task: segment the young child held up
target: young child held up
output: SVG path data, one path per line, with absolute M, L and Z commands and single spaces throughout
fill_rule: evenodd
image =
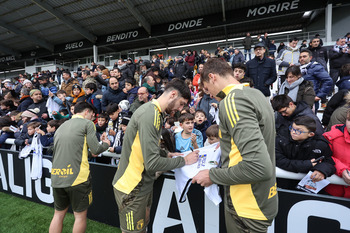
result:
M 203 147 L 203 138 L 201 132 L 198 130 L 194 129 L 194 117 L 191 113 L 186 113 L 181 115 L 179 119 L 180 125 L 183 130 L 175 135 L 175 143 L 176 151 L 181 152 L 183 152 Z
M 276 166 L 287 171 L 299 173 L 308 173 L 309 171 L 313 171 L 311 176 L 313 182 L 318 182 L 334 174 L 336 170 L 334 166 L 334 162 L 332 158 L 332 152 L 326 139 L 321 135 L 315 134 L 316 128 L 316 123 L 313 118 L 306 116 L 300 116 L 295 119 L 290 127 L 290 135 L 288 138 L 281 136 L 276 136 Z M 281 188 L 292 189 L 294 190 L 299 181 L 279 178 L 277 181 L 277 186 Z
M 206 141 L 207 137 L 206 135 L 206 131 L 211 124 L 210 123 L 207 119 L 206 115 L 204 111 L 199 109 L 198 111 L 197 109 L 194 115 L 194 128 L 198 130 L 202 133 L 203 139 L 203 141 Z

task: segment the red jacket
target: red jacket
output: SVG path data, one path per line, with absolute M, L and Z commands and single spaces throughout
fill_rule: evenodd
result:
M 185 59 L 186 63 L 187 62 L 190 67 L 193 67 L 195 62 L 195 56 L 193 55 L 189 56 L 186 56 Z
M 194 76 L 193 81 L 193 85 L 196 89 L 197 92 L 199 89 L 199 84 L 200 74 L 198 73 Z
M 342 174 L 345 169 L 350 170 L 350 135 L 344 123 L 332 126 L 331 130 L 322 135 L 330 142 L 330 147 L 333 152 L 333 159 L 335 163 L 336 171 L 336 175 L 342 178 Z M 350 198 L 350 188 L 345 186 L 339 185 L 333 185 L 329 184 L 325 189 L 328 193 L 334 196 L 338 196 Z

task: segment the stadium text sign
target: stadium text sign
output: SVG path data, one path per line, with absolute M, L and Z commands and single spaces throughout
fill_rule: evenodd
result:
M 248 11 L 246 17 L 254 16 L 259 15 L 263 15 L 267 14 L 280 12 L 284 11 L 288 11 L 298 9 L 299 5 L 299 0 L 295 0 L 291 2 L 284 2 L 276 4 L 272 4 L 268 6 L 264 6 L 253 8 L 248 9 Z

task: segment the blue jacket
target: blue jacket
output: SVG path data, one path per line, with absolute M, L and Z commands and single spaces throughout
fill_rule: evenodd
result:
M 97 109 L 97 113 L 101 113 L 102 109 L 101 102 L 100 100 L 96 98 L 96 93 L 91 94 L 86 96 L 87 97 L 86 102 L 90 103 Z
M 250 77 L 253 80 L 254 84 L 254 88 L 258 89 L 259 90 L 266 96 L 270 96 L 270 85 L 274 83 L 275 82 L 277 78 L 276 69 L 276 65 L 275 60 L 270 59 L 265 57 L 261 60 L 259 58 L 255 57 L 255 58 L 251 60 L 246 63 L 247 68 L 246 77 Z
M 312 81 L 314 85 L 314 89 L 317 97 L 321 98 L 326 97 L 331 90 L 332 90 L 333 82 L 332 78 L 329 75 L 322 65 L 317 62 L 312 62 L 306 67 L 307 71 L 303 76 L 304 80 L 308 81 Z
M 54 143 L 54 133 L 48 133 L 42 136 L 40 136 L 40 141 L 42 145 L 42 146 L 47 147 L 48 147 Z
M 44 85 L 40 85 L 40 89 L 42 93 L 43 96 L 47 96 L 49 95 L 49 91 L 50 91 L 55 94 L 57 91 L 57 87 L 51 83 L 48 83 Z
M 341 79 L 335 84 L 338 86 L 339 90 L 341 90 L 345 89 L 350 90 L 350 76 L 343 76 L 345 77 L 341 77 Z
M 108 87 L 107 90 L 104 92 L 102 100 L 102 110 L 105 111 L 106 111 L 107 106 L 111 103 L 115 103 L 119 104 L 119 102 L 125 99 L 126 99 L 127 95 L 123 92 L 121 88 L 119 88 L 116 90 L 111 89 L 108 85 Z
M 136 87 L 132 88 L 132 89 L 128 91 L 127 96 L 127 100 L 129 101 L 130 105 L 132 104 L 137 97 L 137 95 L 139 87 Z
M 239 51 L 239 53 L 233 57 L 232 65 L 239 63 L 244 63 L 245 61 L 244 57 L 241 51 Z

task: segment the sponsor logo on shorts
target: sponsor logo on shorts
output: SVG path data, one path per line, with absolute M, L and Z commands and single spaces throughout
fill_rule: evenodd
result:
M 92 192 L 91 190 L 88 196 L 89 200 L 89 205 L 91 205 L 93 199 Z
M 71 167 L 71 164 L 70 164 L 66 167 L 68 168 L 64 168 L 60 169 L 61 168 L 52 169 L 51 174 L 52 175 L 57 175 L 62 178 L 65 178 L 69 176 L 67 175 L 72 175 L 74 174 Z
M 126 220 L 127 226 L 127 230 L 133 231 L 134 229 L 134 224 L 133 215 L 133 211 L 129 211 L 131 212 L 126 213 Z

